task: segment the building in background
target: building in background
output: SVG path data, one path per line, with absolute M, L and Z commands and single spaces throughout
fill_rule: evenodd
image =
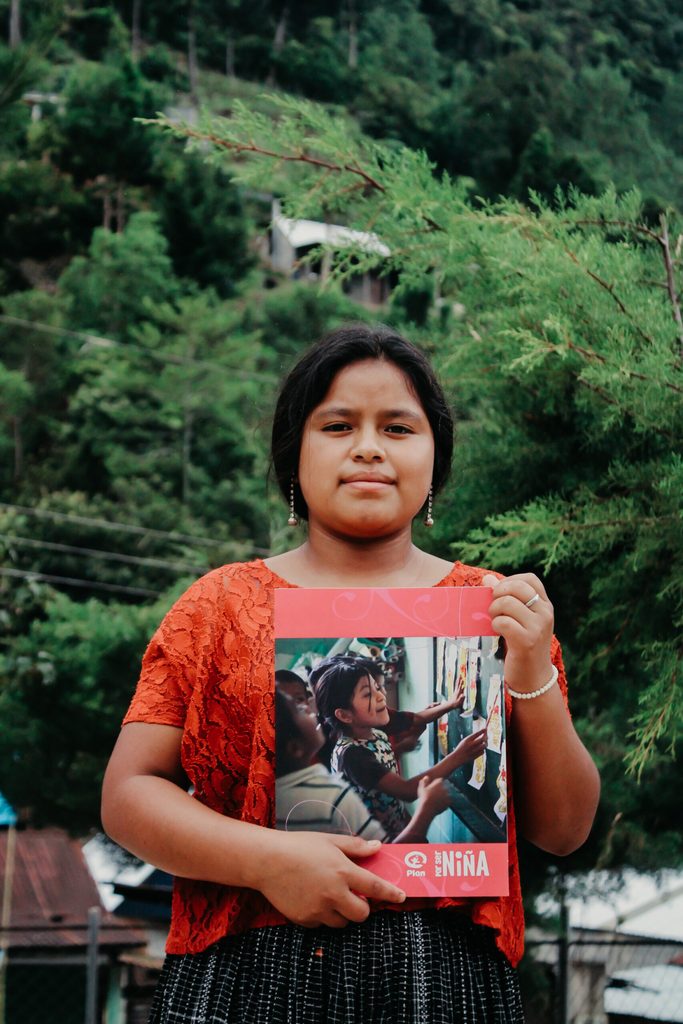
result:
M 272 201 L 272 219 L 267 241 L 262 250 L 262 255 L 272 270 L 296 280 L 323 282 L 329 276 L 330 262 L 328 257 L 308 259 L 312 252 L 322 246 L 328 246 L 335 249 L 351 247 L 387 258 L 390 254 L 388 247 L 374 234 L 350 229 L 341 225 L 309 220 L 300 220 L 288 218 L 282 215 L 279 200 Z M 371 309 L 382 307 L 388 301 L 393 285 L 391 272 L 383 272 L 381 267 L 362 271 L 344 280 L 342 287 L 350 299 Z

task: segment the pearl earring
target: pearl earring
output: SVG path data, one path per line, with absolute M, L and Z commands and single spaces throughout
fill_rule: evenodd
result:
M 427 528 L 431 528 L 434 524 L 434 520 L 432 514 L 433 491 L 431 485 L 430 487 L 427 500 L 427 508 L 424 520 L 424 524 Z
M 294 487 L 295 483 L 293 475 L 290 482 L 289 511 L 288 526 L 293 527 L 298 526 L 299 522 L 294 509 Z

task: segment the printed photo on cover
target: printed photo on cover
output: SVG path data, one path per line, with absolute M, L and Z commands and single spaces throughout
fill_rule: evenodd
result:
M 354 834 L 386 843 L 495 844 L 507 842 L 507 787 L 502 646 L 496 636 L 454 637 L 416 637 L 276 639 L 275 691 L 276 751 L 276 828 Z M 438 765 L 447 770 L 440 779 L 421 779 L 421 774 Z M 417 779 L 417 791 L 412 793 L 410 781 Z

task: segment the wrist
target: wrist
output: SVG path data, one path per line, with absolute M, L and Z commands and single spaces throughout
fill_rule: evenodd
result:
M 518 691 L 508 686 L 508 693 L 515 699 L 521 701 L 529 701 L 543 696 L 554 688 L 558 680 L 558 669 L 553 665 L 551 668 L 549 678 L 540 686 L 532 690 Z
M 273 875 L 282 877 L 283 846 L 288 834 L 261 826 L 254 825 L 252 834 L 247 838 L 247 847 L 243 861 L 243 886 L 260 892 Z
M 428 797 L 418 802 L 416 810 L 411 819 L 409 826 L 410 833 L 413 837 L 421 836 L 425 837 L 428 828 L 433 816 L 430 809 Z M 410 841 L 418 841 L 414 838 Z
M 553 663 L 548 655 L 547 659 L 531 664 L 524 664 L 520 662 L 513 662 L 510 666 L 506 660 L 504 675 L 505 684 L 508 689 L 523 693 L 534 691 L 543 686 L 549 681 L 555 670 Z

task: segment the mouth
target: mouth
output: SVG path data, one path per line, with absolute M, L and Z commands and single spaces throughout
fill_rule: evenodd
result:
M 349 486 L 361 490 L 379 490 L 388 487 L 393 486 L 395 482 L 392 478 L 381 474 L 366 474 L 357 473 L 342 479 L 341 482 L 344 486 Z

